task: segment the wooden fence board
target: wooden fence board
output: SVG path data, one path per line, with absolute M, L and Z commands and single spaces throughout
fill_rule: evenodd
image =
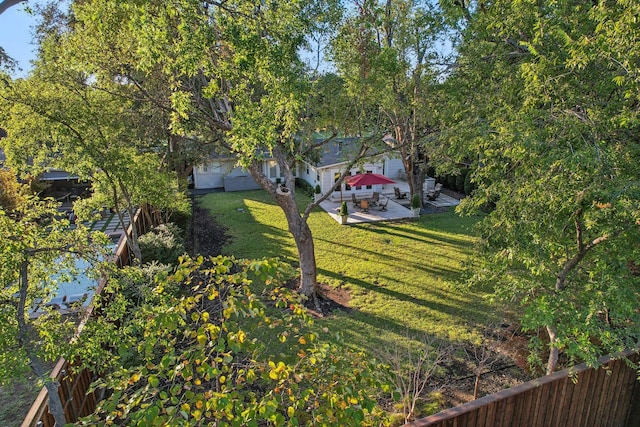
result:
M 566 426 L 566 414 L 568 410 L 572 396 L 573 384 L 568 376 L 559 381 L 559 395 L 558 397 L 560 404 L 554 418 L 554 422 L 552 425 L 555 427 L 562 427 Z
M 627 412 L 625 415 L 625 427 L 640 427 L 640 382 L 634 380 L 633 386 L 633 390 L 630 394 L 629 399 L 630 404 Z
M 587 396 L 585 421 L 593 426 L 601 425 L 600 414 L 601 401 L 609 395 L 609 393 L 602 393 L 608 376 L 603 368 L 602 369 L 597 371 L 594 370 L 594 374 L 595 380 L 590 391 L 601 391 L 598 393 L 591 393 Z
M 546 427 L 552 427 L 554 420 L 555 414 L 562 402 L 559 401 L 559 383 L 564 379 L 559 379 L 548 385 L 549 389 L 549 392 L 546 409 L 544 425 Z
M 477 419 L 477 423 L 478 427 L 488 427 L 487 420 L 487 407 L 486 405 L 479 408 L 478 407 L 477 414 L 478 414 Z
M 496 405 L 494 404 L 490 404 L 492 405 L 487 405 L 487 412 L 486 423 L 485 421 L 486 426 L 491 426 L 495 425 L 496 415 Z
M 607 411 L 607 408 L 611 407 L 615 398 L 617 393 L 610 392 L 606 393 L 596 393 L 599 397 L 599 402 L 598 402 L 596 418 L 590 418 L 601 425 L 606 425 L 608 419 L 606 415 Z M 612 379 L 613 374 L 610 369 L 606 370 L 603 369 L 600 376 L 604 378 L 601 384 L 602 390 L 612 390 L 610 387 L 612 383 L 613 377 Z
M 579 390 L 579 397 L 576 403 L 577 410 L 575 419 L 569 421 L 577 425 L 583 425 L 586 420 L 586 413 L 590 405 L 588 399 L 590 396 L 590 390 L 592 390 L 596 379 L 595 371 L 591 370 L 584 371 L 582 382 L 578 382 L 576 386 Z
M 536 387 L 535 402 L 533 402 L 533 419 L 531 425 L 535 426 L 538 425 L 539 419 L 545 415 L 541 411 L 544 388 L 541 384 Z
M 606 425 L 611 427 L 623 424 L 619 423 L 624 420 L 624 416 L 622 418 L 618 415 L 618 411 L 623 405 L 621 400 L 624 399 L 624 394 L 616 391 L 621 391 L 621 387 L 625 382 L 625 375 L 619 373 L 620 370 L 624 370 L 626 368 L 626 364 L 622 360 L 617 360 L 614 367 L 612 367 L 612 381 L 609 387 L 613 390 L 611 402 L 605 409 L 603 416 L 605 420 L 609 420 Z
M 622 419 L 618 413 L 619 410 L 623 407 L 624 403 L 623 404 L 624 394 L 622 389 L 626 384 L 624 373 L 620 375 L 619 370 L 623 370 L 627 367 L 625 362 L 622 360 L 617 360 L 614 368 L 612 368 L 613 381 L 611 383 L 610 388 L 616 396 L 612 403 L 609 407 L 609 411 L 606 415 L 608 421 L 607 426 L 612 427 L 619 426 Z
M 620 421 L 618 425 L 626 425 L 626 427 L 640 427 L 640 383 L 637 379 L 637 374 L 635 370 L 627 367 L 625 371 L 625 374 L 621 388 L 621 397 L 619 405 L 616 412 Z
M 577 410 L 578 402 L 580 398 L 580 389 L 575 384 L 579 383 L 584 380 L 584 373 L 581 372 L 577 374 L 577 383 L 571 376 L 569 381 L 572 381 L 572 393 L 571 400 L 567 404 L 569 405 L 568 409 L 567 424 L 565 425 L 572 425 L 577 415 Z
M 541 399 L 538 417 L 539 415 L 538 423 L 541 427 L 544 425 L 551 401 L 552 396 L 551 395 L 551 387 L 549 383 L 544 383 L 546 384 L 541 385 Z
M 528 401 L 528 398 L 524 398 L 526 396 L 522 396 L 523 398 L 515 399 L 514 401 L 512 414 L 511 421 L 511 425 L 517 425 L 521 426 L 523 425 L 521 421 L 523 411 L 527 401 Z M 529 391 L 528 395 L 532 394 Z
M 477 424 L 477 414 L 478 410 L 476 410 L 468 413 L 463 424 L 465 426 L 476 426 Z
M 527 393 L 527 397 L 523 404 L 519 420 L 515 420 L 524 427 L 527 427 L 532 425 L 533 408 L 539 392 L 537 388 L 531 390 Z

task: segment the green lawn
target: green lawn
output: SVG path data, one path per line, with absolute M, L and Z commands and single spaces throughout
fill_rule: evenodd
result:
M 316 322 L 319 326 L 330 328 L 331 334 L 340 333 L 349 345 L 373 354 L 379 349 L 400 345 L 408 339 L 421 339 L 427 334 L 453 341 L 473 339 L 476 328 L 485 323 L 492 310 L 479 292 L 460 286 L 462 265 L 472 250 L 474 238 L 471 229 L 478 218 L 460 217 L 453 212 L 423 215 L 420 220 L 343 226 L 334 221 L 319 208 L 310 215 L 309 224 L 314 235 L 319 281 L 350 290 L 352 312 L 340 312 Z M 296 248 L 281 210 L 264 191 L 210 194 L 199 199 L 201 205 L 209 209 L 218 222 L 228 227 L 233 240 L 226 248 L 226 254 L 242 258 L 279 257 L 293 264 L 297 263 Z M 298 195 L 299 206 L 305 206 L 309 201 L 308 197 Z

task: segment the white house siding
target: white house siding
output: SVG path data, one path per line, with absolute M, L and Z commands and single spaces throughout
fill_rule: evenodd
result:
M 235 167 L 235 159 L 212 159 L 206 165 L 202 165 L 194 168 L 193 179 L 195 189 L 223 188 L 227 191 L 238 191 L 256 189 L 261 188 L 250 175 L 248 171 L 240 167 Z M 278 165 L 274 173 L 271 177 L 270 163 L 269 159 L 263 162 L 263 173 L 274 182 L 279 178 L 283 178 Z M 297 169 L 293 171 L 295 177 L 298 171 Z
M 224 187 L 224 176 L 227 175 L 229 169 L 233 167 L 233 160 L 210 160 L 207 164 L 198 166 L 194 170 L 193 174 L 194 188 L 199 189 L 219 188 Z
M 299 175 L 300 179 L 304 180 L 315 188 L 315 185 L 320 183 L 322 181 L 316 179 L 319 172 L 316 168 L 306 163 L 302 163 L 299 168 Z M 322 184 L 321 187 L 322 189 Z
M 390 158 L 386 159 L 385 170 L 385 176 L 391 179 L 396 180 L 400 179 L 405 181 L 406 177 L 406 174 L 404 166 L 401 159 L 398 157 L 394 158 Z

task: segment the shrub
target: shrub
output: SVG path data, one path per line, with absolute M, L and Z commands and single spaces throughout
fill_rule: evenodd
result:
M 314 189 L 313 186 L 304 180 L 296 177 L 295 181 L 296 187 L 300 189 L 303 193 L 310 197 L 314 197 L 313 196 Z
M 472 175 L 472 174 L 470 170 L 468 170 L 467 175 L 466 173 L 465 178 L 463 186 L 463 190 L 465 194 L 466 195 L 470 195 L 475 188 L 475 184 L 471 181 Z
M 419 195 L 417 194 L 415 194 L 412 198 L 411 202 L 411 206 L 414 210 L 415 209 L 421 208 L 421 204 Z
M 341 205 L 340 212 L 340 216 L 347 216 L 348 214 L 348 206 L 346 201 L 343 201 Z
M 452 174 L 450 174 L 446 176 L 446 184 L 447 188 L 452 189 L 450 190 L 455 190 L 456 182 L 456 176 Z
M 461 168 L 459 173 L 456 177 L 455 190 L 458 191 L 463 192 L 464 190 L 464 185 L 465 179 L 470 169 L 466 168 Z
M 177 265 L 178 257 L 185 252 L 185 247 L 184 240 L 181 236 L 181 231 L 175 224 L 167 223 L 156 227 L 139 238 L 139 243 L 144 262 L 155 261 L 164 264 Z
M 169 265 L 164 265 L 155 261 L 139 266 L 127 266 L 121 269 L 116 270 L 110 278 L 109 285 L 104 294 L 113 293 L 118 293 L 136 307 L 146 303 L 152 303 L 157 302 L 157 295 L 154 291 L 157 285 L 154 278 L 171 271 L 173 267 Z M 175 283 L 167 283 L 164 287 L 164 291 L 173 295 L 177 295 L 179 290 Z

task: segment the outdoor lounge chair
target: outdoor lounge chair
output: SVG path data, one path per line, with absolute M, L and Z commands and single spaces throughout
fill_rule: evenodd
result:
M 360 201 L 356 199 L 356 197 L 354 193 L 352 193 L 351 196 L 352 196 L 352 200 L 354 207 L 360 207 Z
M 405 192 L 401 192 L 399 188 L 398 187 L 394 187 L 394 189 L 395 195 L 397 199 L 406 199 L 407 197 L 407 193 Z
M 387 210 L 387 206 L 389 202 L 389 198 L 387 197 L 386 196 L 384 204 L 383 202 L 379 202 L 378 205 L 378 210 L 381 211 L 385 211 Z
M 441 190 L 443 186 L 441 183 L 437 183 L 439 184 L 436 184 L 434 190 L 426 192 L 426 196 L 428 200 L 434 201 L 435 200 L 439 197 Z

